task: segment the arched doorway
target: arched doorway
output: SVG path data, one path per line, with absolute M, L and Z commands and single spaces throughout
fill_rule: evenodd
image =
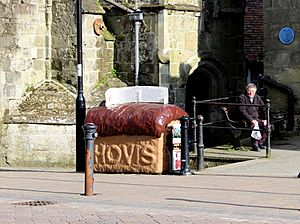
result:
M 210 99 L 221 97 L 228 95 L 227 81 L 227 77 L 225 73 L 225 70 L 222 65 L 218 62 L 214 60 L 210 59 L 203 59 L 198 67 L 188 78 L 186 86 L 186 101 L 185 108 L 189 115 L 192 116 L 192 98 L 195 97 L 197 101 L 205 100 Z M 203 112 L 208 112 L 208 107 L 204 105 L 201 107 L 197 107 L 197 114 L 205 113 Z
M 212 99 L 227 96 L 229 95 L 229 91 L 227 85 L 228 80 L 226 75 L 225 70 L 221 64 L 214 60 L 208 60 L 202 60 L 199 66 L 189 77 L 187 81 L 186 88 L 186 100 L 185 109 L 189 116 L 193 116 L 193 109 L 192 100 L 195 96 L 197 101 Z M 202 115 L 204 118 L 204 123 L 219 120 L 223 117 L 219 110 L 214 106 L 206 104 L 197 104 L 196 115 Z M 225 136 L 228 134 L 224 134 L 224 130 L 218 129 L 204 129 L 204 145 L 209 146 L 223 142 L 223 138 L 220 136 Z M 221 138 L 215 138 L 217 134 Z

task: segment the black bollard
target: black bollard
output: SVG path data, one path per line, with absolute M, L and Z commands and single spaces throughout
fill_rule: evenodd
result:
M 196 153 L 197 149 L 197 130 L 196 126 L 197 128 L 196 119 L 196 97 L 194 97 L 192 98 L 193 110 L 193 118 L 192 122 L 193 138 L 193 149 L 192 147 L 193 153 Z
M 189 119 L 187 116 L 183 116 L 180 118 L 181 126 L 181 152 L 182 156 L 181 161 L 181 173 L 186 176 L 191 174 L 189 164 L 189 156 L 188 137 L 188 133 Z
M 271 156 L 271 142 L 270 137 L 271 133 L 270 116 L 270 100 L 268 99 L 266 99 L 267 113 L 266 111 L 267 115 L 267 130 L 266 132 L 267 136 L 266 153 L 266 158 L 270 158 Z
M 94 195 L 93 192 L 94 176 L 93 172 L 94 168 L 94 141 L 97 136 L 97 131 L 96 133 L 97 126 L 92 123 L 88 123 L 82 126 L 83 130 L 84 128 L 85 138 L 86 147 L 85 154 L 85 196 L 90 196 Z
M 197 142 L 197 170 L 203 170 L 205 166 L 204 161 L 204 152 L 203 135 L 203 121 L 204 119 L 202 115 L 198 115 L 197 118 L 198 137 Z

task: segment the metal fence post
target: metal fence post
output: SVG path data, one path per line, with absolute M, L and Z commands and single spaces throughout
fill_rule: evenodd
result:
M 271 157 L 271 144 L 270 135 L 271 131 L 270 118 L 270 100 L 268 99 L 266 99 L 267 113 L 267 140 L 266 157 L 269 158 Z
M 194 97 L 192 98 L 193 110 L 193 118 L 192 122 L 193 122 L 192 126 L 193 134 L 193 153 L 196 153 L 197 149 L 197 131 L 196 126 L 197 128 L 196 119 L 196 97 Z
M 86 150 L 85 151 L 85 196 L 92 196 L 93 194 L 94 174 L 93 175 L 94 165 L 94 141 L 97 136 L 97 131 L 96 133 L 97 126 L 92 123 L 88 123 L 82 126 L 82 127 L 84 131 L 85 135 Z
M 181 163 L 181 173 L 186 176 L 191 174 L 189 164 L 189 156 L 188 137 L 188 133 L 189 119 L 187 116 L 183 116 L 180 118 L 181 126 L 181 152 L 182 156 Z
M 204 119 L 202 115 L 198 115 L 197 118 L 198 137 L 197 140 L 197 170 L 203 170 L 205 166 L 204 161 L 204 152 L 203 135 L 203 121 Z

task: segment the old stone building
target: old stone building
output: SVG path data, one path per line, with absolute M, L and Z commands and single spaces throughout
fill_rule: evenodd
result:
M 17 166 L 74 166 L 75 158 L 75 105 L 77 80 L 76 71 L 76 35 L 76 14 L 75 1 L 59 0 L 15 0 L 11 1 L 1 0 L 0 4 L 1 12 L 0 40 L 1 70 L 1 94 L 0 98 L 1 136 L 0 162 L 2 165 Z M 84 1 L 84 7 L 87 13 L 83 20 L 84 58 L 85 63 L 82 67 L 85 71 L 85 88 L 87 96 L 87 105 L 98 105 L 102 95 L 95 90 L 104 88 L 99 77 L 106 75 L 110 77 L 113 70 L 112 64 L 113 54 L 113 38 L 103 30 L 104 35 L 100 36 L 95 35 L 93 28 L 93 23 L 96 18 L 102 18 L 103 11 L 100 5 L 93 2 Z M 114 85 L 125 85 L 120 82 Z M 95 101 L 88 100 L 95 97 Z
M 13 166 L 74 166 L 75 146 L 75 118 L 76 78 L 76 14 L 75 1 L 59 0 L 46 1 L 30 0 L 21 0 L 7 1 L 1 0 L 1 8 L 4 13 L 1 16 L 1 43 L 0 52 L 2 57 L 1 66 L 1 84 L 3 88 L 1 96 L 1 116 L 3 121 L 1 125 L 1 164 Z M 155 85 L 166 85 L 170 87 L 173 101 L 183 106 L 184 82 L 188 75 L 188 71 L 199 62 L 197 31 L 201 5 L 199 1 L 173 2 L 159 3 L 154 1 L 137 4 L 144 11 L 144 20 L 141 29 L 141 75 L 140 84 Z M 104 11 L 100 2 L 96 1 L 83 1 L 83 50 L 84 92 L 87 108 L 98 105 L 103 98 L 105 90 L 110 86 L 134 85 L 132 76 L 134 69 L 134 39 L 133 24 L 129 20 L 127 12 L 109 3 L 103 3 Z M 105 22 L 99 34 L 95 32 L 95 20 Z M 134 2 L 127 2 L 128 8 L 134 8 Z M 173 27 L 177 27 L 178 33 L 171 33 Z M 114 21 L 118 16 L 123 18 Z M 157 63 L 160 59 L 164 63 Z M 74 104 L 70 104 L 73 98 Z
M 290 116 L 289 119 L 291 124 L 290 128 L 299 130 L 299 121 L 298 123 L 300 109 L 299 104 L 299 95 L 300 91 L 299 86 L 300 79 L 299 56 L 300 51 L 299 44 L 299 18 L 300 2 L 295 0 L 288 1 L 264 1 L 264 74 L 268 75 L 268 76 L 277 83 L 267 82 L 266 85 L 269 93 L 269 97 L 273 103 L 275 109 L 289 111 Z M 295 125 L 292 127 L 292 121 L 295 121 Z
M 140 53 L 139 84 L 169 87 L 170 103 L 178 105 L 189 111 L 191 106 L 191 97 L 196 96 L 199 100 L 239 94 L 244 88 L 246 82 L 254 81 L 259 83 L 261 92 L 271 99 L 273 111 L 285 111 L 293 114 L 290 118 L 294 125 L 293 130 L 298 128 L 296 123 L 299 112 L 298 99 L 299 91 L 299 45 L 299 17 L 300 3 L 296 0 L 281 1 L 277 0 L 268 1 L 258 0 L 234 1 L 206 0 L 144 0 L 137 1 L 105 0 L 83 0 L 83 83 L 87 109 L 98 105 L 104 98 L 104 91 L 111 86 L 135 85 L 135 26 L 129 14 L 138 8 L 144 14 L 139 30 L 139 47 Z M 77 83 L 76 57 L 77 41 L 76 0 L 0 0 L 1 17 L 0 36 L 0 82 L 1 88 L 0 101 L 1 133 L 0 166 L 66 166 L 73 167 L 75 163 L 75 103 Z M 282 28 L 289 28 L 294 36 L 293 40 L 288 43 L 278 37 Z

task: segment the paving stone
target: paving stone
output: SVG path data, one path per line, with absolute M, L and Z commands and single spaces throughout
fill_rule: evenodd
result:
M 299 158 L 300 154 L 300 137 L 289 138 L 289 143 L 293 143 L 294 149 L 284 148 L 284 144 L 280 144 L 280 149 L 272 149 L 273 159 L 261 159 L 209 168 L 190 176 L 126 174 L 105 174 L 95 173 L 94 196 L 83 196 L 84 186 L 84 174 L 68 170 L 64 171 L 12 170 L 2 169 L 0 173 L 0 222 L 6 224 L 50 224 L 103 223 L 107 224 L 126 223 L 133 224 L 137 223 L 162 224 L 166 223 L 209 224 L 300 224 L 300 192 L 298 174 L 300 170 Z M 284 175 L 278 169 L 285 170 Z

